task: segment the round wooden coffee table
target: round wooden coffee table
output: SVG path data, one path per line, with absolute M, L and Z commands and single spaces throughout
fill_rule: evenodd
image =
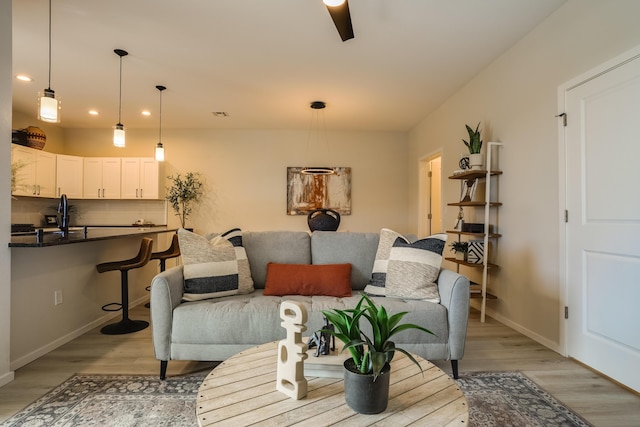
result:
M 334 378 L 308 377 L 308 392 L 306 397 L 296 401 L 276 390 L 276 374 L 277 342 L 272 342 L 243 351 L 224 361 L 210 372 L 199 389 L 196 406 L 197 419 L 200 426 L 217 425 L 240 426 L 254 424 L 280 426 L 301 423 L 315 427 L 339 424 L 359 425 L 370 425 L 376 423 L 395 426 L 416 425 L 445 426 L 449 425 L 464 426 L 468 424 L 468 404 L 461 390 L 453 380 L 435 365 L 415 355 L 424 370 L 424 375 L 403 353 L 397 352 L 392 363 L 392 370 L 389 403 L 386 412 L 374 415 L 364 415 L 356 413 L 347 406 L 344 399 L 342 379 Z

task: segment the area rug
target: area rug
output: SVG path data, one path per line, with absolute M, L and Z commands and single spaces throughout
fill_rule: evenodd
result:
M 207 371 L 161 380 L 153 376 L 75 375 L 0 425 L 4 427 L 14 426 L 81 427 L 89 426 L 140 427 L 154 426 L 179 427 L 190 427 L 197 426 L 195 414 L 195 399 L 197 391 Z M 470 425 L 478 427 L 493 426 L 546 426 L 590 426 L 586 422 L 539 387 L 523 374 L 516 372 L 481 373 L 463 374 L 457 382 L 467 398 L 470 408 Z

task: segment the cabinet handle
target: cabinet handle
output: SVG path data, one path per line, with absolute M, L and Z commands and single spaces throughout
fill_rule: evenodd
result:
M 33 185 L 33 189 L 32 193 L 33 195 L 37 195 L 37 186 L 35 185 Z
M 41 191 L 40 186 L 38 183 L 37 188 L 37 195 L 40 195 L 40 189 Z
M 136 198 L 140 197 L 139 196 L 138 194 L 139 190 L 137 188 L 136 191 Z
M 98 187 L 97 193 L 97 197 L 100 198 L 100 190 Z
M 58 196 L 62 195 L 61 194 L 61 187 L 58 187 Z
M 105 196 L 105 190 L 103 187 L 102 192 L 102 198 L 106 197 Z
M 143 198 L 143 189 L 140 189 L 140 198 Z

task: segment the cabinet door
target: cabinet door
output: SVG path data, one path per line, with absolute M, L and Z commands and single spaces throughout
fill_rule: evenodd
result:
M 56 154 L 36 150 L 35 156 L 36 174 L 35 172 L 36 197 L 43 197 L 52 198 L 56 197 Z
M 12 145 L 12 167 L 15 171 L 15 187 L 12 192 L 13 195 L 28 196 L 35 196 L 35 166 L 36 168 L 34 154 L 30 148 L 17 145 Z
M 102 158 L 83 158 L 83 198 L 88 199 L 95 199 L 102 198 L 102 192 L 103 188 L 102 181 Z
M 159 164 L 154 158 L 145 158 L 140 160 L 140 177 L 141 197 L 145 199 L 159 199 Z
M 121 199 L 135 199 L 140 198 L 140 159 L 136 158 L 122 158 L 122 184 Z
M 83 158 L 81 157 L 64 155 L 57 155 L 56 166 L 56 174 L 57 190 L 56 197 L 58 197 L 62 194 L 66 194 L 70 198 L 83 198 Z
M 102 161 L 102 178 L 103 198 L 108 199 L 119 199 L 121 196 L 121 162 L 120 158 L 104 158 Z

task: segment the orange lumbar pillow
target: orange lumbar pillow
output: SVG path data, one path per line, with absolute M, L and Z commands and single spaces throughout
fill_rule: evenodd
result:
M 268 263 L 265 287 L 263 294 L 269 296 L 301 295 L 310 296 L 316 295 L 321 296 L 346 297 L 351 296 L 351 264 L 325 264 L 321 265 L 303 264 L 288 264 Z

